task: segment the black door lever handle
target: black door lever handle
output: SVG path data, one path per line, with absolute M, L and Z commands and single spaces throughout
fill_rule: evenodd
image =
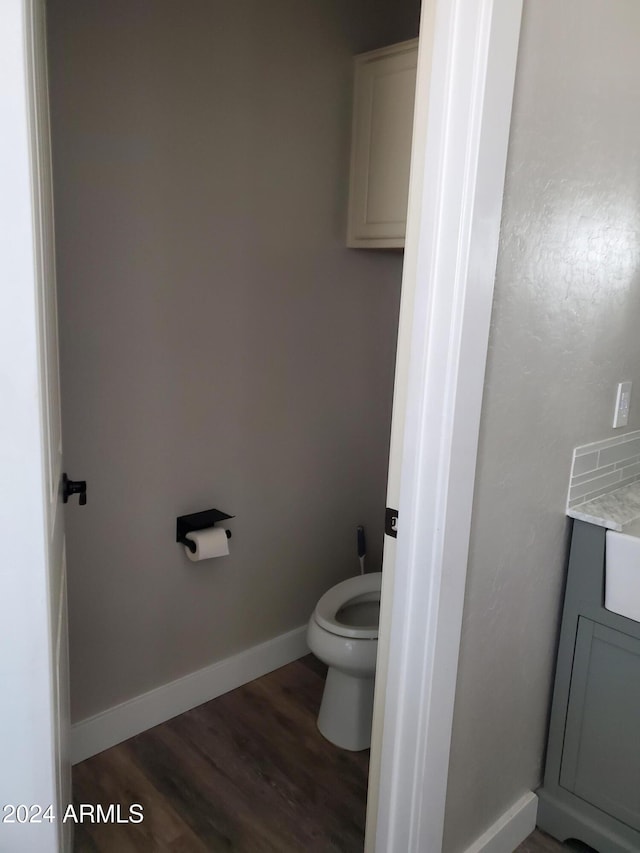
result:
M 67 503 L 71 495 L 78 494 L 80 505 L 86 505 L 87 501 L 87 486 L 86 481 L 74 481 L 69 479 L 65 473 L 62 474 L 62 493 L 63 503 Z

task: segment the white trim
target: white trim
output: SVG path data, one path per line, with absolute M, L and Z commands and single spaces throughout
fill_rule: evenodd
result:
M 305 625 L 148 692 L 75 724 L 71 728 L 71 761 L 75 764 L 131 737 L 270 672 L 307 654 L 306 629 Z
M 448 768 L 480 417 L 522 5 L 522 0 L 437 0 L 431 69 L 419 61 L 417 110 L 428 111 L 425 138 L 414 137 L 413 169 L 425 169 L 422 193 L 411 192 L 405 263 L 415 266 L 415 283 L 405 277 L 404 286 L 416 285 L 399 503 L 399 528 L 390 620 L 381 622 L 381 635 L 388 631 L 389 655 L 384 700 L 382 742 L 371 766 L 380 768 L 372 788 L 378 805 L 375 838 L 367 837 L 366 850 L 438 853 L 442 846 Z
M 468 847 L 465 853 L 511 853 L 535 830 L 538 806 L 538 797 L 532 792 L 528 792 L 498 819 L 475 843 Z
M 41 373 L 38 313 L 44 284 L 38 264 L 38 211 L 40 183 L 33 142 L 33 123 L 36 109 L 32 33 L 35 9 L 33 0 L 5 0 L 0 3 L 0 101 L 2 112 L 2 132 L 0 136 L 0 331 L 0 392 L 5 416 L 0 419 L 0 466 L 5 486 L 0 499 L 0 538 L 2 545 L 0 616 L 0 682 L 3 696 L 0 707 L 0 804 L 52 804 L 56 808 L 56 769 L 54 740 L 52 611 L 48 585 L 49 533 L 45 508 L 47 499 L 42 422 L 43 377 Z M 20 853 L 59 851 L 57 824 L 44 822 L 22 824 L 0 823 L 0 849 Z

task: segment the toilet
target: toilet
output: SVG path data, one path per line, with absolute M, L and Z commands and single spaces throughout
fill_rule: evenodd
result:
M 382 572 L 360 575 L 341 582 L 329 589 L 319 600 L 308 624 L 307 641 L 310 650 L 329 667 L 317 723 L 322 735 L 337 746 L 354 752 L 370 748 L 379 617 Z

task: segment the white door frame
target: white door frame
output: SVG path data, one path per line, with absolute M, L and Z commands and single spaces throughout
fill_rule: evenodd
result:
M 51 508 L 57 505 L 57 490 L 49 489 L 55 464 L 48 457 L 51 409 L 46 408 L 45 335 L 40 313 L 46 299 L 45 286 L 49 281 L 42 270 L 45 257 L 41 199 L 43 173 L 47 168 L 39 143 L 37 89 L 43 83 L 35 52 L 43 47 L 36 39 L 43 23 L 32 0 L 4 0 L 0 5 L 0 105 L 2 124 L 0 139 L 0 244 L 1 277 L 0 294 L 0 470 L 2 474 L 2 497 L 0 501 L 0 539 L 2 543 L 0 613 L 0 682 L 2 689 L 0 716 L 0 849 L 24 853 L 52 853 L 69 844 L 68 827 L 61 827 L 57 794 L 63 784 L 58 774 L 57 705 L 55 629 L 57 610 L 50 604 L 64 601 L 64 589 L 53 589 L 51 569 Z M 29 808 L 27 824 L 5 807 L 12 805 Z
M 404 420 L 399 487 L 399 533 L 391 572 L 384 580 L 380 640 L 383 659 L 379 661 L 372 751 L 366 850 L 381 853 L 439 853 L 442 847 L 449 755 L 463 609 L 479 429 L 522 7 L 522 0 L 437 0 L 434 7 L 423 4 L 400 335 L 406 322 L 408 340 L 405 353 L 400 340 L 393 418 Z

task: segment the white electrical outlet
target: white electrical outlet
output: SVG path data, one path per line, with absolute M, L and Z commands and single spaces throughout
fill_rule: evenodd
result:
M 618 384 L 613 423 L 613 428 L 623 427 L 628 424 L 632 384 L 629 380 Z

